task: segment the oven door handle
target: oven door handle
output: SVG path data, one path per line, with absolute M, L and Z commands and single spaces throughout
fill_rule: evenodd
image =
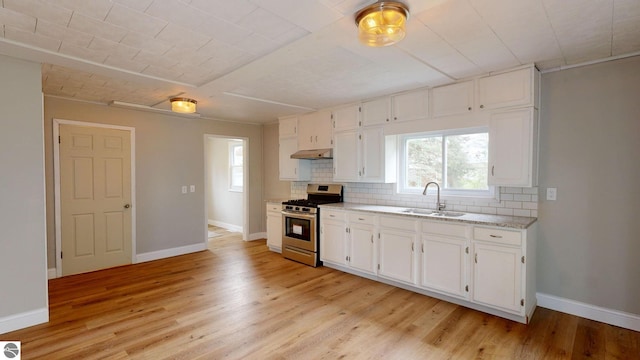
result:
M 312 220 L 316 219 L 316 215 L 314 214 L 306 214 L 298 213 L 294 212 L 282 211 L 282 215 L 294 218 L 299 218 Z

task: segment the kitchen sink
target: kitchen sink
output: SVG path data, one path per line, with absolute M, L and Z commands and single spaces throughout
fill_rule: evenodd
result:
M 466 214 L 461 212 L 443 211 L 438 211 L 429 209 L 413 208 L 409 208 L 407 209 L 401 210 L 402 213 L 428 216 L 447 217 L 458 217 Z

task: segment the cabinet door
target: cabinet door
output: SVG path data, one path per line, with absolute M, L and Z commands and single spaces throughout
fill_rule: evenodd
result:
M 406 121 L 424 119 L 428 117 L 428 90 L 424 89 L 396 95 L 392 96 L 392 121 Z
M 384 124 L 389 121 L 390 117 L 390 98 L 387 97 L 373 100 L 362 103 L 362 125 L 365 126 L 380 125 Z
M 467 263 L 468 241 L 464 239 L 456 239 L 433 235 L 422 235 L 421 257 L 422 263 L 421 285 L 432 290 L 464 298 L 468 298 Z
M 385 182 L 385 145 L 384 132 L 382 127 L 375 127 L 373 128 L 363 128 L 360 133 L 359 138 L 361 145 L 361 159 L 359 172 L 360 178 L 362 182 Z
M 532 108 L 492 114 L 489 123 L 489 174 L 488 183 L 492 185 L 513 186 L 534 186 L 536 182 L 535 169 L 533 164 L 535 155 L 533 146 L 535 134 L 534 129 L 534 112 Z
M 282 243 L 282 217 L 281 213 L 277 212 L 267 211 L 267 244 L 269 248 L 273 250 L 277 250 L 281 251 Z
M 297 136 L 297 123 L 298 117 L 291 117 L 289 118 L 281 118 L 279 121 L 279 138 L 288 137 L 293 137 Z
M 280 180 L 294 180 L 299 181 L 311 179 L 310 160 L 305 160 L 291 159 L 290 156 L 297 151 L 298 142 L 297 138 L 286 138 L 280 139 L 279 146 L 279 154 Z
M 322 261 L 326 261 L 337 264 L 346 265 L 346 223 L 338 221 L 330 221 L 323 218 L 321 221 L 320 248 L 320 257 Z
M 473 109 L 473 105 L 474 81 L 467 81 L 444 86 L 443 86 L 432 89 L 432 111 L 434 117 L 457 115 L 472 113 Z
M 353 105 L 346 107 L 336 109 L 332 112 L 333 128 L 333 132 L 338 132 L 357 129 L 360 125 L 360 105 Z
M 332 148 L 332 128 L 331 113 L 325 110 L 303 115 L 298 119 L 298 148 L 301 150 L 308 150 Z
M 519 313 L 524 309 L 521 305 L 521 282 L 522 266 L 521 259 L 522 253 L 521 248 L 495 245 L 475 242 L 474 245 L 474 260 L 473 275 L 474 279 L 473 290 L 473 300 L 479 303 L 509 311 Z
M 355 224 L 351 223 L 349 228 L 350 230 L 350 239 L 349 264 L 352 267 L 365 272 L 371 273 L 375 273 L 375 255 L 374 251 L 375 247 L 374 234 L 374 226 L 366 224 Z
M 342 132 L 334 134 L 334 143 L 333 158 L 334 174 L 333 181 L 358 181 L 359 161 L 358 162 L 359 144 L 359 135 L 355 130 L 353 131 Z
M 515 106 L 534 106 L 533 99 L 533 77 L 534 71 L 532 67 L 523 69 L 485 77 L 478 79 L 478 100 L 480 109 L 491 109 Z
M 416 234 L 413 232 L 402 231 L 380 228 L 379 251 L 379 266 L 378 275 L 407 283 L 415 284 L 415 266 L 414 253 Z

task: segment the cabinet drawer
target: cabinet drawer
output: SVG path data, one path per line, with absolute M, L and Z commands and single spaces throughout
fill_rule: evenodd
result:
M 474 239 L 478 240 L 494 242 L 504 244 L 520 246 L 522 241 L 522 233 L 519 231 L 513 231 L 497 229 L 490 228 L 474 227 Z
M 456 237 L 465 238 L 469 237 L 471 227 L 466 225 L 450 224 L 439 222 L 432 222 L 424 221 L 422 225 L 422 232 L 427 233 Z
M 343 221 L 345 218 L 345 214 L 343 211 L 335 210 L 322 209 L 320 212 L 321 216 L 321 218 L 326 219 L 338 220 Z
M 373 225 L 375 222 L 375 215 L 371 214 L 361 213 L 354 213 L 350 212 L 348 215 L 348 220 L 352 223 L 356 223 L 369 224 Z
M 411 220 L 395 217 L 380 217 L 380 226 L 388 228 L 394 228 L 402 230 L 414 232 L 415 230 L 415 226 L 416 220 Z
M 279 203 L 267 203 L 267 211 L 271 211 L 280 212 L 282 209 L 282 205 Z

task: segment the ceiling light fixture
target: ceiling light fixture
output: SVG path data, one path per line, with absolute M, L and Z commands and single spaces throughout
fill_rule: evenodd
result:
M 187 114 L 191 114 L 196 112 L 196 107 L 197 101 L 189 98 L 179 97 L 175 97 L 170 99 L 171 105 L 171 110 L 174 112 Z
M 379 1 L 362 9 L 356 13 L 355 20 L 359 30 L 359 39 L 364 45 L 375 47 L 387 46 L 397 43 L 405 37 L 405 25 L 409 15 L 409 10 L 407 6 L 399 2 L 389 1 Z

